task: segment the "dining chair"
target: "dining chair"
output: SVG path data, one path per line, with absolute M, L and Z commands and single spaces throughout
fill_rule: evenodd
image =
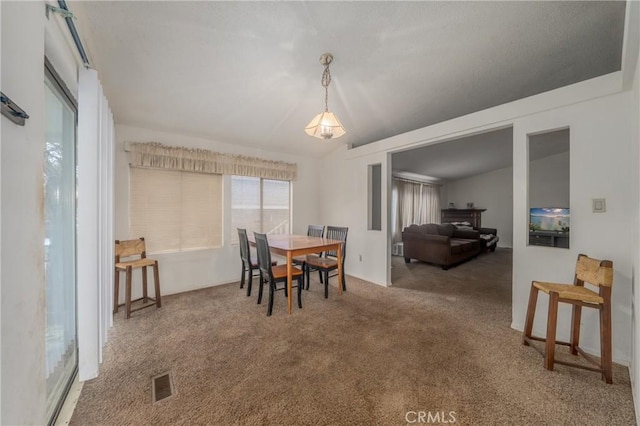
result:
M 247 294 L 248 298 L 251 294 L 252 286 L 252 278 L 259 275 L 259 269 L 258 264 L 253 262 L 251 258 L 251 252 L 246 229 L 237 228 L 240 250 L 240 255 L 242 263 L 242 272 L 240 284 L 241 290 L 244 286 L 245 282 L 245 273 L 248 273 Z M 273 261 L 273 265 L 277 265 L 277 261 Z
M 158 260 L 146 257 L 146 248 L 145 239 L 141 237 L 140 239 L 126 240 L 115 240 L 115 265 L 114 288 L 114 307 L 113 312 L 117 314 L 119 306 L 125 306 L 126 318 L 130 319 L 131 313 L 152 306 L 161 307 L 161 298 L 158 265 Z M 131 301 L 132 293 L 132 271 L 139 268 L 142 270 L 142 297 Z M 153 267 L 154 277 L 155 298 L 149 297 L 147 287 L 147 267 Z M 119 278 L 120 272 L 126 272 L 125 304 L 119 304 Z M 143 300 L 143 306 L 132 309 L 131 304 Z M 153 301 L 153 304 L 147 304 L 148 301 Z
M 293 263 L 300 266 L 300 267 L 304 272 L 307 258 L 316 258 L 321 256 L 322 252 L 310 254 L 307 255 L 297 256 L 293 258 Z M 308 225 L 307 236 L 316 237 L 322 238 L 324 234 L 324 225 Z M 323 273 L 319 272 L 319 279 L 322 284 L 322 274 Z
M 267 316 L 272 314 L 275 290 L 284 290 L 286 294 L 288 276 L 287 275 L 287 265 L 273 265 L 271 259 L 271 255 L 266 234 L 258 233 L 254 233 L 257 249 L 258 265 L 260 272 L 259 280 L 260 280 L 258 304 L 261 303 L 263 292 L 263 285 L 266 281 L 269 285 L 269 298 Z M 297 278 L 298 298 L 298 306 L 302 310 L 302 299 L 303 271 L 292 265 L 293 270 L 292 274 L 292 278 Z M 278 288 L 276 284 L 284 282 L 284 288 Z
M 336 276 L 336 274 L 330 276 L 329 272 L 338 269 L 337 250 L 324 251 L 322 256 L 315 258 L 307 258 L 305 264 L 306 285 L 309 290 L 309 275 L 312 270 L 317 270 L 324 276 L 320 283 L 324 283 L 325 291 L 325 298 L 328 298 L 328 286 L 330 277 Z M 342 241 L 342 259 L 341 264 L 343 272 L 342 277 L 342 282 L 337 285 L 342 285 L 343 291 L 346 291 L 346 283 L 344 271 L 344 263 L 346 256 L 346 244 L 348 227 L 343 227 L 327 226 L 326 231 L 325 238 Z
M 545 348 L 543 353 L 545 369 L 552 371 L 555 363 L 588 370 L 600 372 L 603 380 L 608 384 L 612 383 L 612 334 L 611 311 L 611 294 L 613 279 L 613 265 L 611 261 L 594 259 L 580 253 L 577 260 L 573 284 L 556 283 L 533 281 L 532 283 L 523 336 L 523 345 L 531 346 L 531 341 L 538 341 L 545 342 Z M 599 309 L 600 329 L 600 344 L 601 356 L 599 361 L 584 352 L 579 346 L 581 315 L 583 307 Z M 549 302 L 546 338 L 537 337 L 532 335 L 532 331 L 537 300 L 539 290 L 549 295 Z M 556 341 L 556 332 L 559 301 L 570 304 L 573 308 L 572 313 L 570 338 L 569 342 Z M 569 346 L 572 355 L 581 355 L 597 368 L 555 359 L 555 348 L 557 344 Z M 598 288 L 598 293 L 584 286 L 586 282 Z

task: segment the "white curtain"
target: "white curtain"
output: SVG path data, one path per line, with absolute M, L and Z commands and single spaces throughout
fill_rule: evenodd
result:
M 429 184 L 409 181 L 393 178 L 392 201 L 392 223 L 393 227 L 392 238 L 393 243 L 402 241 L 402 230 L 406 227 L 412 224 L 440 223 L 440 186 Z
M 102 349 L 107 340 L 107 332 L 112 324 L 114 267 L 113 192 L 114 168 L 113 158 L 114 150 L 114 124 L 112 114 L 95 69 L 79 69 L 77 174 L 78 184 L 77 225 L 78 333 L 78 374 L 81 381 L 97 377 L 99 365 L 102 361 Z

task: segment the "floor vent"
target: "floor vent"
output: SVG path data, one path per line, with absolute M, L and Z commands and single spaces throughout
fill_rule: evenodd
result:
M 153 377 L 152 378 L 152 400 L 154 403 L 162 401 L 172 397 L 175 393 L 171 372 L 166 372 Z

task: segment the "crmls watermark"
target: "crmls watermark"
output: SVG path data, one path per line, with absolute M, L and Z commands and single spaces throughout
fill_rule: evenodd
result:
M 428 423 L 429 424 L 451 424 L 456 423 L 457 419 L 457 415 L 455 411 L 408 411 L 405 415 L 405 419 L 408 424 Z

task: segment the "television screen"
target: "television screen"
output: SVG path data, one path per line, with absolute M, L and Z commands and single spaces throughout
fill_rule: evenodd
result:
M 530 231 L 568 232 L 570 229 L 570 212 L 569 208 L 530 208 Z

